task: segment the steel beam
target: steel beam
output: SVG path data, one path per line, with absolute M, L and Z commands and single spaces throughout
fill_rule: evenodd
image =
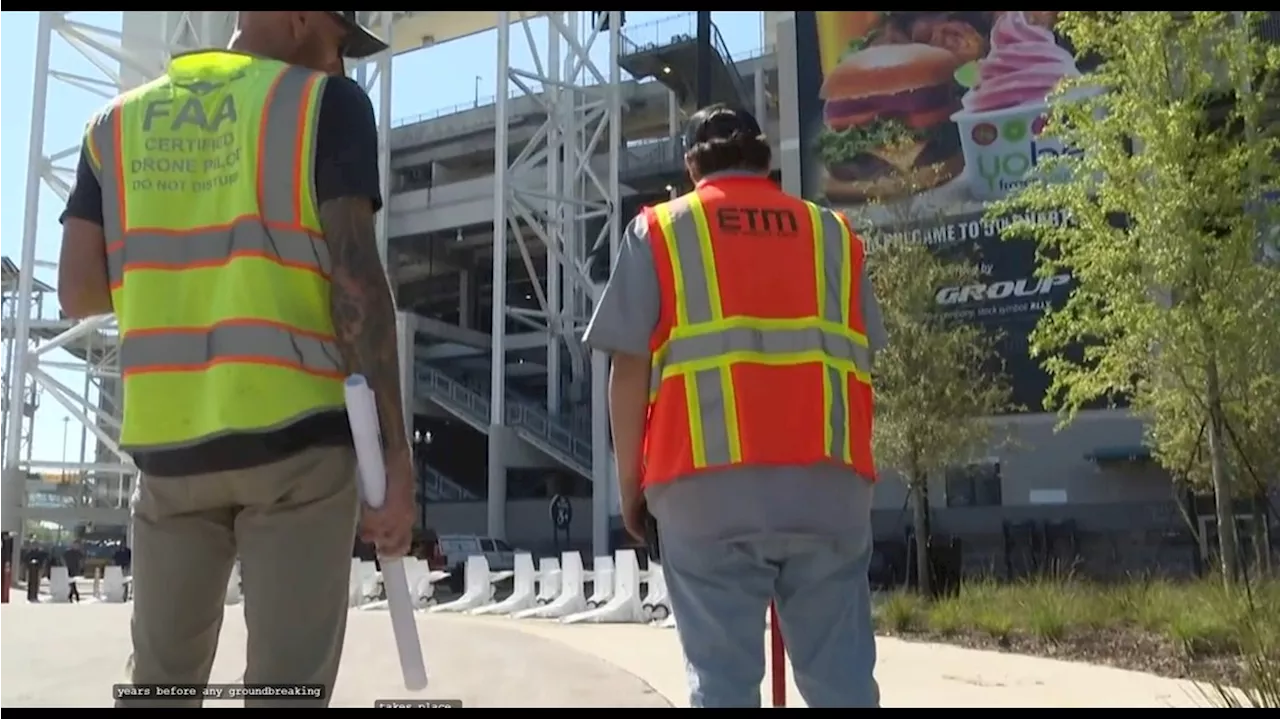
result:
M 607 30 L 592 22 L 590 12 L 553 12 L 537 19 L 506 12 L 499 16 L 497 114 L 495 169 L 494 285 L 492 414 L 489 529 L 505 528 L 505 467 L 501 456 L 503 407 L 505 400 L 505 322 L 511 311 L 505 305 L 506 264 L 510 237 L 529 277 L 542 276 L 526 244 L 531 238 L 545 246 L 546 284 L 535 279 L 532 290 L 539 308 L 520 312 L 520 319 L 548 332 L 547 407 L 557 415 L 565 403 L 582 403 L 601 389 L 605 373 L 580 342 L 598 291 L 586 274 L 587 252 L 606 237 L 615 255 L 620 231 L 618 171 L 622 144 L 619 54 L 619 11 L 610 11 Z M 607 553 L 611 464 L 605 408 L 599 401 L 592 401 L 595 495 L 593 533 L 594 551 Z M 531 140 L 510 158 L 506 131 L 511 97 L 526 97 L 547 114 Z M 521 69 L 510 66 L 511 31 L 523 33 L 530 51 L 533 69 Z M 603 174 L 592 168 L 592 158 L 607 157 Z M 570 367 L 568 388 L 564 387 L 566 358 Z

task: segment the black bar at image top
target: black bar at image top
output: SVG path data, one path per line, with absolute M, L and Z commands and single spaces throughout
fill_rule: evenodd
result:
M 707 11 L 696 11 L 696 64 L 695 87 L 696 108 L 702 108 L 711 104 L 712 90 L 712 48 L 711 13 Z

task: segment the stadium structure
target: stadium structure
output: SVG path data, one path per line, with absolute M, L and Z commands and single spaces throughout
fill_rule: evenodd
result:
M 617 523 L 604 394 L 606 360 L 584 350 L 580 341 L 601 278 L 590 276 L 589 254 L 616 251 L 621 224 L 644 204 L 681 190 L 684 179 L 677 131 L 696 102 L 697 29 L 692 13 L 633 29 L 625 27 L 625 12 L 471 12 L 370 11 L 365 21 L 393 43 L 391 51 L 348 69 L 374 96 L 380 127 L 379 158 L 388 210 L 379 214 L 378 236 L 397 295 L 406 402 L 417 447 L 420 492 L 434 525 L 501 538 L 548 534 L 545 501 L 524 502 L 558 492 L 581 504 L 573 533 L 603 552 Z M 120 399 L 114 323 L 110 316 L 75 322 L 59 315 L 50 269 L 36 264 L 36 222 L 42 200 L 65 199 L 73 179 L 80 138 L 56 138 L 69 146 L 46 154 L 49 86 L 62 82 L 108 98 L 161 74 L 168 57 L 182 50 L 226 45 L 234 28 L 234 12 L 124 11 L 119 31 L 83 22 L 77 13 L 44 11 L 39 21 L 22 253 L 4 263 L 5 398 L 3 527 L 12 532 L 35 520 L 73 526 L 124 527 L 136 470 L 116 444 Z M 493 99 L 406 119 L 391 118 L 392 56 L 496 28 L 498 80 Z M 710 93 L 713 99 L 755 106 L 761 117 L 771 116 L 776 78 L 767 47 L 739 67 L 712 26 Z M 80 455 L 55 462 L 31 457 L 36 408 L 54 402 L 85 429 Z M 74 49 L 102 72 L 89 78 L 57 68 L 58 45 Z M 510 61 L 512 37 L 524 37 L 533 55 L 532 68 L 516 68 Z M 72 371 L 81 381 L 70 387 L 48 370 Z M 765 36 L 771 46 L 775 13 L 765 13 Z
M 797 42 L 799 12 L 762 12 L 761 48 L 734 57 L 704 13 L 685 13 L 650 24 L 627 23 L 622 11 L 368 11 L 364 21 L 391 40 L 391 50 L 349 70 L 375 98 L 385 210 L 378 216 L 378 237 L 397 296 L 405 405 L 414 439 L 423 522 L 442 532 L 476 534 L 544 550 L 554 535 L 546 498 L 564 494 L 574 504 L 570 541 L 602 555 L 620 538 L 606 407 L 607 359 L 586 351 L 580 340 L 608 265 L 626 222 L 642 206 L 688 190 L 678 135 L 685 118 L 702 102 L 729 102 L 753 109 L 774 145 L 774 175 L 789 192 L 802 190 L 802 111 L 798 97 L 803 58 L 818 52 Z M 88 534 L 126 528 L 136 469 L 116 445 L 120 400 L 114 324 L 109 316 L 74 323 L 59 315 L 50 268 L 35 262 L 40 203 L 67 197 L 81 138 L 46 138 L 50 85 L 62 82 L 108 98 L 158 75 L 175 51 L 226 45 L 234 27 L 234 12 L 127 11 L 118 30 L 82 22 L 79 13 L 45 11 L 40 14 L 21 253 L 3 265 L 4 392 L 3 529 L 13 534 L 42 521 Z M 1059 432 L 1055 416 L 1031 408 L 999 418 L 1016 442 L 941 478 L 930 489 L 935 530 L 966 538 L 965 559 L 986 568 L 1046 560 L 1056 544 L 1112 561 L 1123 544 L 1130 569 L 1209 555 L 1215 529 L 1212 507 L 1195 498 L 1174 502 L 1168 474 L 1150 461 L 1141 421 L 1123 409 L 1086 410 Z M 392 118 L 392 56 L 497 28 L 495 96 L 411 118 Z M 34 431 L 57 431 L 40 405 L 56 405 L 85 430 L 79 447 L 57 462 L 32 457 Z M 907 520 L 905 488 L 883 481 L 876 494 L 876 535 L 902 539 Z M 57 67 L 55 48 L 81 53 L 101 74 L 91 78 Z M 1031 277 L 1034 269 L 1009 261 L 1005 286 Z M 513 41 L 529 46 L 532 67 L 513 66 Z M 1026 357 L 1027 324 L 1006 332 Z M 1194 539 L 1186 533 L 1181 516 L 1189 510 L 1200 530 Z M 412 89 L 430 95 L 429 77 Z

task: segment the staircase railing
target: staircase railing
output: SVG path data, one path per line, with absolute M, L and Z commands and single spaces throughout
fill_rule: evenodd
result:
M 448 408 L 479 431 L 487 433 L 490 422 L 490 403 L 488 397 L 468 388 L 460 381 L 453 378 L 436 368 L 423 362 L 418 362 L 416 366 L 417 387 L 421 390 L 425 390 L 439 399 L 448 403 Z
M 621 154 L 619 171 L 620 177 L 624 180 L 668 175 L 683 172 L 683 148 L 678 138 L 668 137 L 651 142 L 627 146 Z
M 739 102 L 749 105 L 749 100 L 753 97 L 753 92 L 739 72 L 718 28 L 713 23 L 711 28 L 713 46 L 720 56 L 722 63 L 729 75 L 732 83 L 737 92 Z
M 663 17 L 649 22 L 623 28 L 620 33 L 622 46 L 621 55 L 637 54 L 680 43 L 693 41 L 696 28 L 696 13 L 687 11 Z
M 525 431 L 542 440 L 548 445 L 556 450 L 556 455 L 585 477 L 591 478 L 592 452 L 590 436 L 584 438 L 570 426 L 553 418 L 545 411 L 533 405 L 517 401 L 513 402 L 508 399 L 507 406 L 507 424 L 523 435 Z
M 508 392 L 503 424 L 513 429 L 525 439 L 586 477 L 591 478 L 592 457 L 589 430 L 583 438 L 580 424 L 572 418 L 566 423 L 553 418 L 544 410 L 513 392 Z M 421 361 L 417 364 L 418 387 L 425 389 L 455 414 L 482 432 L 488 432 L 491 407 L 488 397 L 465 385 L 436 367 Z
M 432 467 L 426 464 L 419 476 L 426 498 L 433 501 L 474 501 L 481 498 L 463 485 Z

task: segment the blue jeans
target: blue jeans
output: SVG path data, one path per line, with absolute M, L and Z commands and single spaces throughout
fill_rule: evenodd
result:
M 765 617 L 770 600 L 776 601 L 781 627 L 799 690 L 810 708 L 877 708 L 880 694 L 874 676 L 876 655 L 868 573 L 872 545 L 867 536 L 849 539 L 774 536 L 742 541 L 696 540 L 662 536 L 662 564 L 688 672 L 691 706 L 701 708 L 736 707 L 759 708 L 765 669 L 764 644 Z

